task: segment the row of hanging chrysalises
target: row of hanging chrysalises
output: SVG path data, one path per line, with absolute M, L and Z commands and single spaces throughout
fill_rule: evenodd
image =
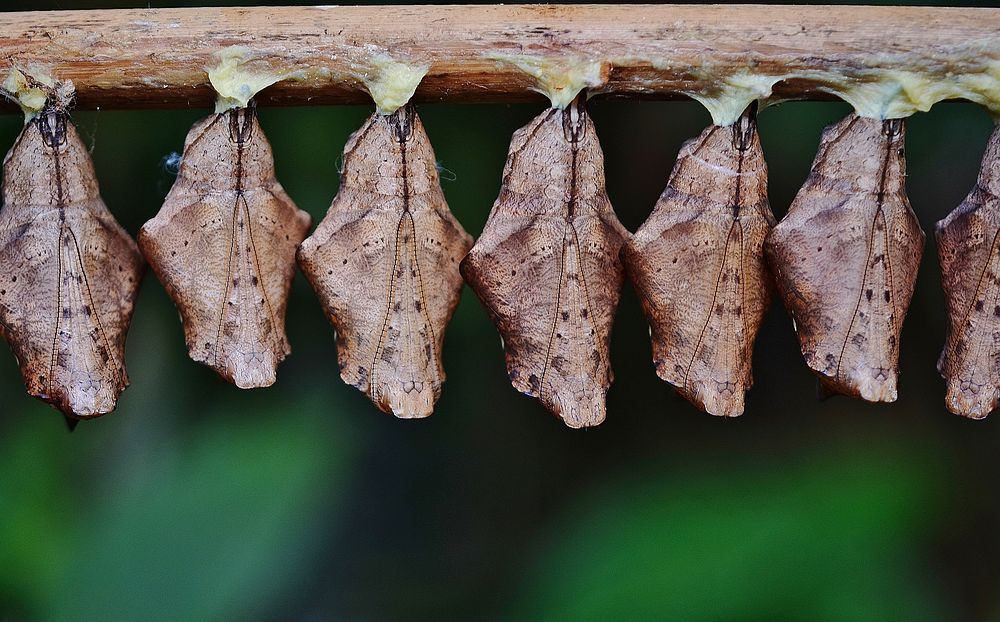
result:
M 92 162 L 67 113 L 73 90 L 67 82 L 37 81 L 18 72 L 19 86 L 44 93 L 5 160 L 0 231 L 0 318 L 3 334 L 17 356 L 28 391 L 76 420 L 111 412 L 128 382 L 124 361 L 125 338 L 146 260 L 180 311 L 189 355 L 240 388 L 265 387 L 275 382 L 276 366 L 291 352 L 283 329 L 287 298 L 296 263 L 312 284 L 336 332 L 340 374 L 384 411 L 406 419 L 430 416 L 445 377 L 440 353 L 464 281 L 475 290 L 502 335 L 510 381 L 574 428 L 601 424 L 610 382 L 609 337 L 622 283 L 628 274 L 649 320 L 656 372 L 699 408 L 719 416 L 740 416 L 751 381 L 751 348 L 775 286 L 792 317 L 804 357 L 825 390 L 871 401 L 895 401 L 900 331 L 914 287 L 925 238 L 904 192 L 904 123 L 853 114 L 825 130 L 808 178 L 782 221 L 776 224 L 767 201 L 767 173 L 755 122 L 755 103 L 730 125 L 714 125 L 683 145 L 670 179 L 648 220 L 632 235 L 618 222 L 605 190 L 603 155 L 592 122 L 580 97 L 565 107 L 548 109 L 514 134 L 496 202 L 476 243 L 450 212 L 440 187 L 433 149 L 412 104 L 375 112 L 345 146 L 339 193 L 311 236 L 308 213 L 298 210 L 275 177 L 272 153 L 251 101 L 222 107 L 188 132 L 178 176 L 159 213 L 142 227 L 136 243 L 117 223 L 100 198 Z M 982 418 L 997 406 L 1000 391 L 1000 128 L 989 140 L 978 182 L 964 202 L 935 228 L 951 325 L 938 368 L 947 381 L 947 408 L 966 417 Z

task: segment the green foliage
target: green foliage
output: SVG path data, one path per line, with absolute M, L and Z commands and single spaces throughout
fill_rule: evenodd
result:
M 0 479 L 5 521 L 0 522 L 0 540 L 15 546 L 0 548 L 0 566 L 18 571 L 4 574 L 4 591 L 20 590 L 21 607 L 33 618 L 60 620 L 184 620 L 243 619 L 258 615 L 305 579 L 305 570 L 318 561 L 319 548 L 336 524 L 336 510 L 342 500 L 352 453 L 344 433 L 334 434 L 333 424 L 306 401 L 303 416 L 293 412 L 277 418 L 269 415 L 282 410 L 265 401 L 258 408 L 236 414 L 217 409 L 214 420 L 199 425 L 178 444 L 162 442 L 147 448 L 122 479 L 108 471 L 109 481 L 80 482 L 74 474 L 100 474 L 101 464 L 35 461 L 23 453 L 33 443 L 18 436 L 29 434 L 66 443 L 55 430 L 26 427 L 4 444 L 2 473 L 23 473 L 22 477 Z M 75 509 L 64 496 L 68 491 L 86 497 Z M 75 490 L 71 482 L 82 483 L 86 491 Z
M 632 473 L 613 478 L 548 526 L 552 538 L 524 578 L 524 594 L 512 618 L 520 620 L 604 620 L 620 618 L 646 620 L 942 620 L 940 593 L 913 568 L 914 552 L 909 543 L 926 533 L 928 514 L 923 511 L 935 498 L 934 464 L 911 454 L 912 448 L 885 445 L 860 452 L 826 450 L 817 457 L 730 461 L 723 470 L 707 461 L 696 468 L 661 468 L 638 483 Z

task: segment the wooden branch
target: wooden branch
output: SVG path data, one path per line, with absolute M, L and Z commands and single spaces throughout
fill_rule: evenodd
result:
M 80 107 L 142 108 L 209 105 L 215 99 L 204 69 L 222 47 L 244 44 L 259 56 L 260 63 L 277 71 L 295 70 L 297 76 L 268 88 L 259 98 L 263 103 L 302 104 L 370 101 L 360 81 L 376 54 L 431 65 L 415 96 L 418 101 L 500 102 L 532 99 L 535 79 L 499 55 L 525 55 L 546 64 L 581 59 L 601 62 L 605 83 L 592 90 L 627 97 L 677 97 L 679 93 L 710 92 L 728 77 L 748 72 L 785 78 L 775 85 L 775 94 L 790 98 L 827 98 L 833 74 L 853 83 L 875 80 L 879 71 L 897 70 L 936 75 L 1000 72 L 1000 9 L 844 6 L 688 5 L 511 5 L 507 6 L 375 6 L 219 8 L 13 12 L 0 14 L 0 53 L 14 66 L 43 65 L 57 78 L 74 80 Z

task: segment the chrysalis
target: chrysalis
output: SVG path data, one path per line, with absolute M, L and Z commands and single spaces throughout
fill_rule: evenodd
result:
M 441 356 L 446 327 L 458 303 L 463 282 L 457 267 L 473 241 L 451 213 L 441 190 L 434 151 L 412 104 L 386 115 L 376 112 L 350 139 L 345 148 L 340 189 L 327 214 L 314 233 L 301 244 L 298 262 L 317 294 L 338 336 L 339 364 L 343 380 L 366 394 L 382 410 L 401 418 L 419 418 L 431 415 L 445 377 Z
M 582 103 L 574 103 L 565 110 L 549 109 L 513 135 L 500 191 L 480 239 L 462 263 L 462 273 L 489 311 L 503 338 L 511 383 L 521 392 L 539 398 L 548 409 L 573 429 L 598 425 L 605 419 L 605 396 L 612 379 L 609 357 L 610 332 L 624 274 L 618 255 L 628 234 L 615 215 L 605 190 L 603 156 L 593 124 Z
M 996 408 L 1000 399 L 1000 128 L 996 128 L 989 140 L 976 185 L 959 207 L 937 224 L 936 236 L 949 315 L 948 338 L 937 367 L 948 384 L 946 404 L 951 412 L 975 419 L 983 418 Z
M 26 124 L 4 161 L 3 206 L 0 210 L 0 329 L 17 357 L 29 393 L 50 403 L 73 419 L 91 418 L 113 411 L 118 397 L 128 385 L 123 348 L 144 266 L 135 243 L 114 218 L 101 199 L 91 157 L 64 109 L 51 103 Z
M 140 248 L 180 312 L 190 358 L 213 368 L 219 375 L 241 388 L 265 387 L 274 383 L 277 365 L 290 353 L 284 327 L 286 304 L 295 266 L 295 251 L 308 229 L 311 219 L 305 211 L 298 210 L 275 177 L 272 152 L 251 105 L 211 115 L 195 124 L 186 139 L 178 176 L 158 214 L 141 228 L 138 239 Z
M 904 127 L 902 120 L 879 121 L 852 114 L 825 130 L 809 177 L 794 200 L 786 217 L 772 230 L 766 242 L 767 256 L 784 303 L 795 321 L 803 355 L 825 391 L 859 397 L 868 401 L 895 401 L 897 394 L 898 349 L 901 326 L 912 296 L 925 238 L 905 193 Z
M 669 181 L 652 214 L 623 249 L 623 258 L 651 327 L 654 361 L 658 375 L 694 404 L 712 415 L 737 416 L 743 413 L 745 391 L 752 385 L 751 360 L 753 343 L 771 297 L 771 285 L 763 254 L 764 239 L 775 222 L 767 200 L 767 171 L 756 127 L 754 106 L 729 127 L 712 126 L 682 147 Z

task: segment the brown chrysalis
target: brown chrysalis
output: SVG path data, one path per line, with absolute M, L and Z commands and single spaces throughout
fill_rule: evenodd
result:
M 141 228 L 138 239 L 140 248 L 180 312 L 190 357 L 213 368 L 219 375 L 241 388 L 267 387 L 275 381 L 276 367 L 290 352 L 284 329 L 286 304 L 295 268 L 295 250 L 308 231 L 310 216 L 296 207 L 276 178 L 271 147 L 256 118 L 254 105 L 211 115 L 195 124 L 186 137 L 179 174 L 158 214 Z
M 503 337 L 509 375 L 515 389 L 540 399 L 547 408 L 573 429 L 598 425 L 605 419 L 605 396 L 612 379 L 609 357 L 610 332 L 624 274 L 618 255 L 628 234 L 614 213 L 605 190 L 603 156 L 593 124 L 582 103 L 574 103 L 565 110 L 549 109 L 513 135 L 500 192 L 481 237 L 462 263 L 462 273 L 486 307 Z
M 29 393 L 50 403 L 73 419 L 91 418 L 113 411 L 119 395 L 129 384 L 124 362 L 124 348 L 135 299 L 144 269 L 136 244 L 113 217 L 101 199 L 92 160 L 63 107 L 51 103 L 26 124 L 4 161 L 3 205 L 0 211 L 0 329 L 17 357 Z
M 441 189 L 434 152 L 414 107 L 408 104 L 391 114 L 374 113 L 359 131 L 354 133 L 345 147 L 340 188 L 325 218 L 299 249 L 298 262 L 317 294 L 336 332 L 342 380 L 364 392 L 383 411 L 404 419 L 430 416 L 445 378 L 441 355 L 446 327 L 459 301 L 462 281 L 457 267 L 473 241 L 450 212 Z
M 771 285 L 763 254 L 764 239 L 775 222 L 767 200 L 767 169 L 756 128 L 755 106 L 747 110 L 731 127 L 713 126 L 683 145 L 667 186 L 650 216 L 623 249 L 623 259 L 650 324 L 654 361 L 658 375 L 698 407 L 715 416 L 737 416 L 743 413 L 745 391 L 752 385 L 751 360 L 753 343 L 771 298 Z
M 823 390 L 875 402 L 896 400 L 900 329 L 912 296 L 925 238 L 905 193 L 904 125 L 902 120 L 876 120 L 852 114 L 824 131 L 810 175 L 794 200 L 786 217 L 771 231 L 764 247 L 780 293 L 795 323 L 805 361 L 818 376 Z
M 937 224 L 936 235 L 949 316 L 948 337 L 938 364 L 938 369 L 947 382 L 946 406 L 953 413 L 976 419 L 984 418 L 997 407 L 1000 396 L 1000 128 L 996 128 L 989 140 L 976 185 L 959 207 Z

